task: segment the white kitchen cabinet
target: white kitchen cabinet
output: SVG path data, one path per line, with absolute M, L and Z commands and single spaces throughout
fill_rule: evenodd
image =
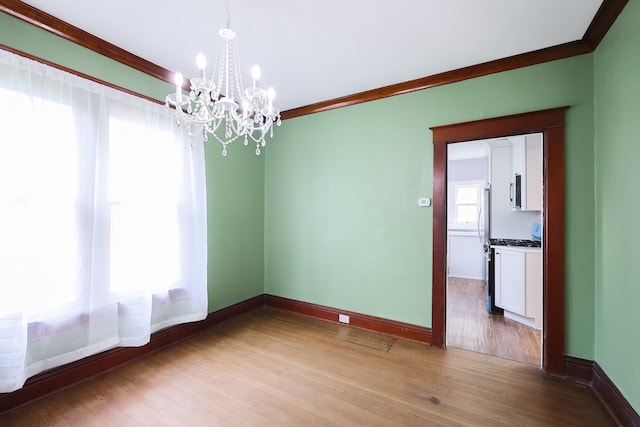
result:
M 512 177 L 512 155 L 513 146 L 511 140 L 520 138 L 524 140 L 524 136 L 517 137 L 490 142 L 489 147 L 489 179 L 491 187 L 490 204 L 490 230 L 492 238 L 525 239 L 531 239 L 531 224 L 540 222 L 539 212 L 533 211 L 516 211 L 512 209 L 510 202 L 510 184 Z
M 510 193 L 513 209 L 521 211 L 542 211 L 542 205 L 543 170 L 542 165 L 543 160 L 542 153 L 542 134 L 538 133 L 509 138 L 512 143 L 512 179 Z M 520 207 L 515 206 L 516 190 L 516 176 L 520 176 L 520 195 L 521 203 Z
M 518 248 L 502 246 L 495 246 L 495 258 L 494 262 L 495 274 L 495 292 L 496 306 L 503 308 L 507 317 L 511 314 L 519 315 L 512 319 L 541 330 L 542 324 L 542 251 L 538 248 Z
M 525 135 L 521 135 L 508 138 L 512 145 L 512 175 L 525 173 L 525 152 L 524 148 L 525 144 Z
M 527 251 L 525 259 L 525 315 L 526 317 L 535 319 L 535 328 L 539 330 L 542 328 L 543 311 L 542 270 L 542 250 L 535 251 Z
M 521 251 L 509 250 L 498 246 L 495 250 L 495 282 L 496 306 L 523 316 L 525 315 L 525 253 Z

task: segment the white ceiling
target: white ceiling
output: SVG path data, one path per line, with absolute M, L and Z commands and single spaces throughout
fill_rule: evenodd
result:
M 488 140 L 483 140 L 479 141 L 472 141 L 460 143 L 450 144 L 447 145 L 448 152 L 447 157 L 448 161 L 452 161 L 461 160 L 482 158 L 487 157 L 486 149 Z
M 258 63 L 262 69 L 262 85 L 276 87 L 278 108 L 285 110 L 493 60 L 581 39 L 603 0 L 308 0 L 230 0 L 231 26 L 238 35 L 244 80 L 248 84 L 251 65 Z M 180 70 L 188 77 L 198 75 L 194 57 L 200 50 L 212 61 L 215 56 L 217 30 L 226 26 L 225 0 L 157 0 L 153 1 L 131 0 L 90 1 L 84 0 L 22 0 L 35 7 L 167 69 Z

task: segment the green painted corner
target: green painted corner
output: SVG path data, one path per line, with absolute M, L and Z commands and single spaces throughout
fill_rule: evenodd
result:
M 243 146 L 241 142 L 234 142 L 229 146 L 227 157 L 221 155 L 221 146 L 212 139 L 206 143 L 205 153 L 207 189 L 209 308 L 211 312 L 264 293 L 264 156 L 255 156 L 253 148 Z
M 640 227 L 638 216 L 640 209 L 637 186 L 640 181 L 640 169 L 637 164 L 640 154 L 640 145 L 637 140 L 640 105 L 640 78 L 637 71 L 640 67 L 640 25 L 640 3 L 630 1 L 595 53 L 596 181 L 596 225 L 595 229 L 596 267 L 596 300 L 595 359 L 635 409 L 640 413 L 640 337 L 638 326 L 640 322 L 640 289 L 637 270 Z

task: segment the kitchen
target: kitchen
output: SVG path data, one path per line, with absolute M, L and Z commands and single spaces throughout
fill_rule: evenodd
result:
M 484 353 L 541 366 L 541 343 L 543 319 L 541 226 L 543 222 L 542 133 L 535 133 L 488 140 L 449 144 L 447 172 L 448 187 L 447 200 L 447 345 Z

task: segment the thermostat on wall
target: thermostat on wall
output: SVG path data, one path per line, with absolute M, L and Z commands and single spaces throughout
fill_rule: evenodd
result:
M 419 198 L 418 201 L 418 206 L 423 207 L 427 207 L 431 205 L 431 199 L 429 198 L 423 197 L 425 198 Z

